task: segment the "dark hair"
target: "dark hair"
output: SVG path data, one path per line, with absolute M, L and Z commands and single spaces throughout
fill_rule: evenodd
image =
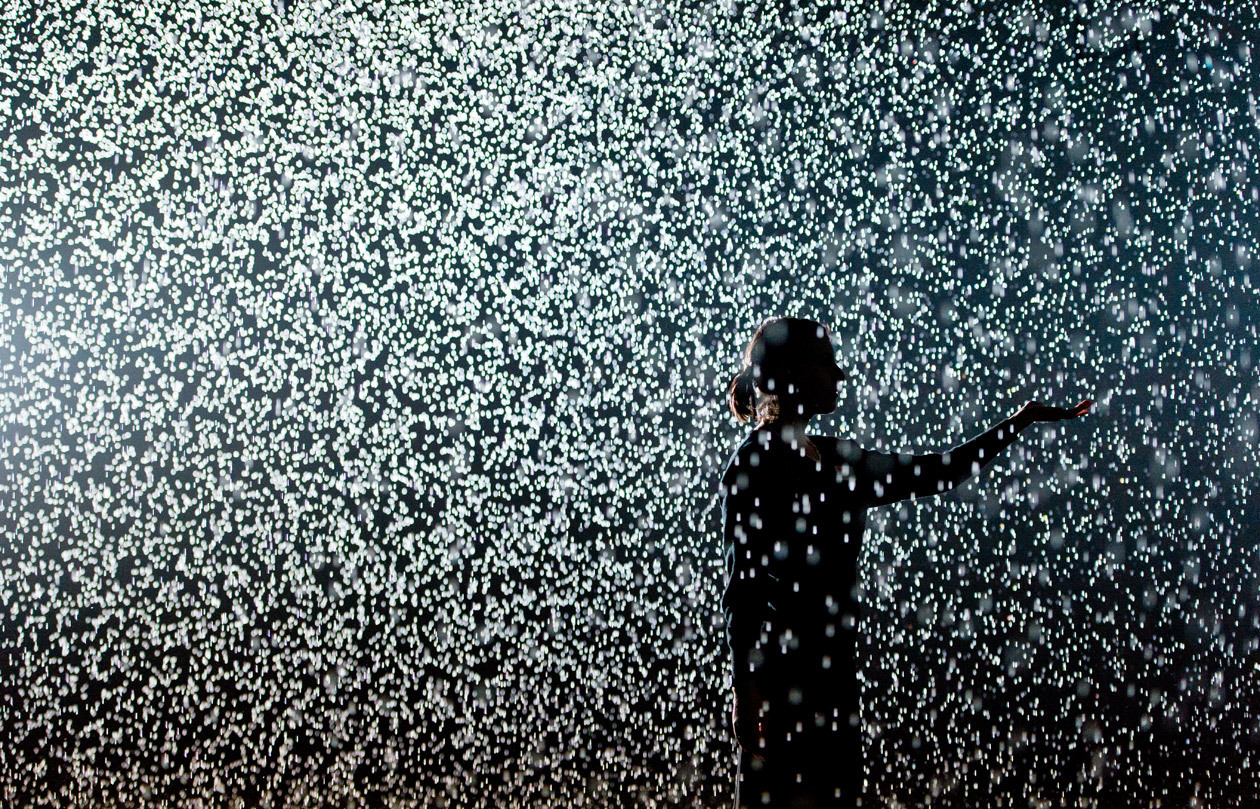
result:
M 772 318 L 762 323 L 757 329 L 743 353 L 743 366 L 730 383 L 728 395 L 728 407 L 740 423 L 749 422 L 760 408 L 764 418 L 773 419 L 778 417 L 778 390 L 786 385 L 786 380 L 805 357 L 809 356 L 820 341 L 831 351 L 829 332 L 826 327 L 817 321 L 799 318 Z M 762 393 L 763 399 L 759 408 L 757 400 L 758 389 Z

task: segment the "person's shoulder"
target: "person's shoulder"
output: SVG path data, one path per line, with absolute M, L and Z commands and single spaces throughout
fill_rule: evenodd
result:
M 729 486 L 739 474 L 754 475 L 769 468 L 775 460 L 776 447 L 769 432 L 762 430 L 751 430 L 735 447 L 728 458 L 722 477 L 722 483 Z
M 765 455 L 769 452 L 770 448 L 762 431 L 752 430 L 747 433 L 735 446 L 728 458 L 727 467 L 757 466 Z

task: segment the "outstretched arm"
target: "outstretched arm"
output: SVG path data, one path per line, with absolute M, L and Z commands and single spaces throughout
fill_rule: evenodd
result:
M 1013 416 L 1002 420 L 974 438 L 946 452 L 915 455 L 866 451 L 864 458 L 866 491 L 863 498 L 868 507 L 884 505 L 907 499 L 934 496 L 950 490 L 979 472 L 994 460 L 999 452 L 1014 442 L 1022 425 Z
M 837 465 L 837 482 L 848 481 L 848 488 L 856 492 L 869 508 L 908 499 L 933 496 L 952 489 L 977 474 L 994 460 L 1000 452 L 1013 443 L 1021 430 L 1035 421 L 1054 421 L 1077 417 L 1087 412 L 1092 402 L 1086 398 L 1074 408 L 1053 408 L 1033 400 L 1011 416 L 995 424 L 976 437 L 946 452 L 920 455 L 875 452 L 850 445 L 847 452 L 842 448 L 842 464 Z

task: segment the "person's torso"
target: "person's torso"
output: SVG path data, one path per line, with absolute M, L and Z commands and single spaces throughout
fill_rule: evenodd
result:
M 753 431 L 739 451 L 758 454 L 758 462 L 768 464 L 773 473 L 758 477 L 775 490 L 759 493 L 765 506 L 758 512 L 767 534 L 773 540 L 758 571 L 772 581 L 768 588 L 771 622 L 779 632 L 791 630 L 804 642 L 826 639 L 829 625 L 834 636 L 854 630 L 858 619 L 857 564 L 865 528 L 865 511 L 836 467 L 844 461 L 833 438 L 812 436 L 822 460 L 815 461 L 806 455 L 804 447 L 794 447 L 766 431 Z

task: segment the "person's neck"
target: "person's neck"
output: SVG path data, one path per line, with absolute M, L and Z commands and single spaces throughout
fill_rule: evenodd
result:
M 802 442 L 806 440 L 809 418 L 787 419 L 779 419 L 761 423 L 758 428 L 771 431 L 787 442 Z

